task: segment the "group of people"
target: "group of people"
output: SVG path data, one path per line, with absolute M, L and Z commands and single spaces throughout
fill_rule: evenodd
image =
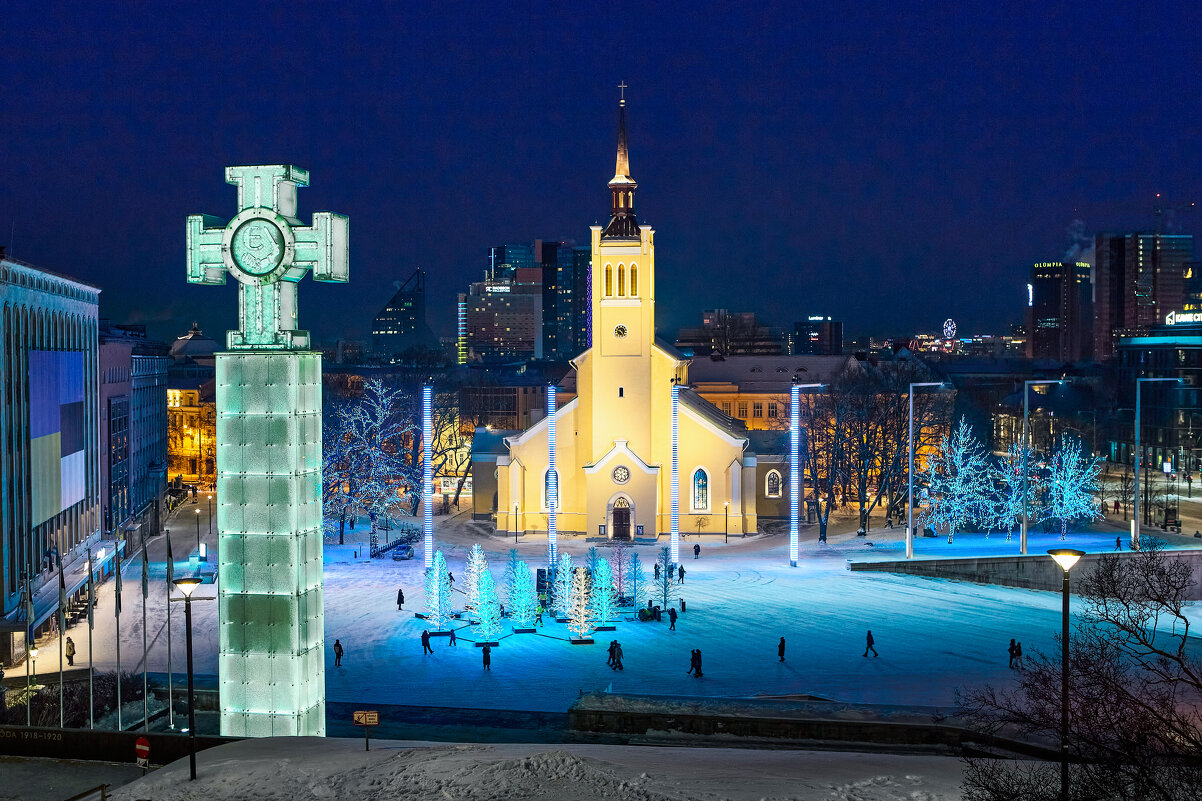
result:
M 1012 638 L 1008 647 L 1009 659 L 1009 668 L 1012 669 L 1024 670 L 1025 668 L 1023 661 L 1022 648 L 1021 643 Z
M 622 663 L 623 653 L 621 645 L 617 640 L 612 640 L 608 649 L 608 658 L 607 665 L 616 671 L 625 670 Z
M 677 582 L 683 584 L 686 571 L 682 564 L 677 567 Z M 661 572 L 661 568 L 658 562 L 653 565 L 654 571 L 654 578 L 657 582 L 660 578 Z M 696 553 L 699 553 L 699 546 L 695 546 Z M 669 576 L 671 575 L 671 571 L 669 571 Z

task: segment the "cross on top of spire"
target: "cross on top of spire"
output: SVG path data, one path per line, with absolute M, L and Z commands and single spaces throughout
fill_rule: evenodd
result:
M 622 81 L 618 86 L 621 92 L 620 105 L 625 106 L 625 101 L 624 94 L 625 90 L 628 86 Z

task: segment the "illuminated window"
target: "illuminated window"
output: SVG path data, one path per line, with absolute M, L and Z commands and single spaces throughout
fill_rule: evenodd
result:
M 730 416 L 732 412 L 732 406 L 730 402 L 722 402 L 721 407 L 722 411 L 725 415 Z
M 763 403 L 759 402 L 755 402 L 752 406 L 752 414 L 754 418 L 763 418 Z
M 630 294 L 632 297 L 637 295 L 637 264 L 630 264 Z
M 605 270 L 605 296 L 612 296 L 612 266 L 607 264 Z
M 773 469 L 768 472 L 765 479 L 765 496 L 771 498 L 777 498 L 781 497 L 782 483 L 782 477 L 779 471 Z
M 693 500 L 692 507 L 694 511 L 703 511 L 709 509 L 708 480 L 708 476 L 706 472 L 703 468 L 698 468 L 693 475 Z
M 623 265 L 619 264 L 618 267 L 618 296 L 625 296 L 625 270 Z
M 743 419 L 747 419 L 748 408 L 747 403 L 741 400 L 738 404 L 738 418 Z
M 767 414 L 768 418 L 774 419 L 778 417 L 778 404 L 775 402 L 768 402 L 767 409 Z

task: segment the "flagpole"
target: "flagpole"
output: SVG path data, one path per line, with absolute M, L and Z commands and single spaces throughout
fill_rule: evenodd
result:
M 33 609 L 31 585 L 30 581 L 27 577 L 25 586 L 26 594 L 26 631 L 25 646 L 26 656 L 25 660 L 26 668 L 26 688 L 27 726 L 31 726 L 31 711 L 30 665 L 31 659 L 30 650 L 33 639 Z
M 170 531 L 166 530 L 167 546 L 167 581 L 168 585 L 167 602 L 167 659 L 169 714 L 169 730 L 174 730 L 173 715 L 173 687 L 172 664 L 171 635 L 171 622 L 170 589 L 172 585 L 174 569 L 173 558 L 170 539 Z
M 93 643 L 93 631 L 94 623 L 93 612 L 95 603 L 94 580 L 94 574 L 91 549 L 89 547 L 88 552 L 88 597 L 87 595 L 89 668 L 89 729 L 94 729 L 94 666 Z
M 121 562 L 120 541 L 117 541 L 114 550 L 116 605 L 115 611 L 116 623 L 116 690 L 118 731 L 122 731 L 121 665 L 120 654 L 121 576 Z
M 65 582 L 62 565 L 61 556 L 58 561 L 59 573 L 59 601 L 57 613 L 59 657 L 59 666 L 60 680 L 59 684 L 60 696 L 59 702 L 60 712 L 60 728 L 65 728 L 64 689 L 64 641 L 66 636 L 65 631 Z
M 149 565 L 146 540 L 143 532 L 142 539 L 142 557 L 143 567 L 142 588 L 143 658 L 143 673 L 144 731 L 148 731 L 148 664 L 147 641 L 147 604 L 149 592 Z

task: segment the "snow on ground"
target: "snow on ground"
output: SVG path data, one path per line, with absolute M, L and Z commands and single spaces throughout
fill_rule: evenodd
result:
M 597 632 L 595 646 L 570 645 L 566 626 L 549 621 L 536 635 L 508 635 L 492 653 L 492 671 L 484 672 L 469 629 L 461 628 L 457 647 L 435 637 L 433 655 L 423 656 L 419 638 L 424 623 L 412 614 L 423 606 L 422 561 L 354 558 L 368 527 L 362 522 L 344 544 L 325 547 L 325 615 L 327 647 L 338 637 L 346 650 L 342 667 L 334 668 L 332 653 L 327 653 L 327 698 L 332 701 L 565 712 L 582 690 L 677 696 L 807 695 L 848 703 L 951 707 L 957 686 L 1010 681 L 1006 646 L 1014 636 L 1027 652 L 1052 649 L 1060 623 L 1060 597 L 1054 593 L 846 569 L 847 559 L 894 558 L 902 546 L 902 529 L 872 531 L 866 539 L 832 531 L 829 545 L 817 545 L 815 529 L 804 532 L 799 568 L 787 566 L 787 536 L 766 536 L 702 542 L 701 559 L 692 559 L 692 539 L 682 542 L 685 583 L 676 587 L 688 605 L 673 632 L 663 623 L 620 622 L 616 633 Z M 482 543 L 499 586 L 512 539 L 485 537 L 466 513 L 437 519 L 436 539 L 462 587 L 467 552 L 474 542 Z M 121 628 L 122 669 L 142 670 L 140 564 L 136 558 L 126 565 Z M 153 577 L 148 612 L 151 671 L 166 671 L 165 567 L 156 542 L 151 551 Z M 1017 542 L 996 534 L 918 540 L 919 555 L 969 555 L 1017 551 Z M 216 602 L 193 602 L 196 673 L 215 674 L 217 665 Z M 105 583 L 96 617 L 97 666 L 114 667 L 113 582 Z M 1030 554 L 1065 545 L 1096 551 L 1113 550 L 1115 532 L 1104 530 L 1091 534 L 1073 534 L 1063 543 L 1056 534 L 1031 534 Z M 173 603 L 174 672 L 183 678 L 183 608 Z M 544 561 L 546 539 L 530 535 L 517 548 L 532 567 Z M 625 670 L 617 673 L 606 666 L 606 646 L 615 637 L 623 644 Z M 38 672 L 57 671 L 57 645 L 43 641 Z M 87 627 L 80 624 L 70 630 L 79 651 L 75 666 L 87 665 Z M 687 676 L 691 649 L 703 651 L 704 679 Z M 583 559 L 590 543 L 565 538 L 560 549 Z M 658 547 L 637 546 L 649 578 Z M 866 630 L 872 631 L 880 657 L 863 657 Z M 786 662 L 778 662 L 775 646 L 782 635 L 787 641 Z M 398 586 L 406 590 L 405 612 L 394 605 Z M 195 597 L 214 597 L 216 587 L 204 584 Z M 652 593 L 649 581 L 642 602 Z
M 115 791 L 113 801 L 218 801 L 253 798 L 260 801 L 359 798 L 402 798 L 412 801 L 507 799 L 548 799 L 650 801 L 681 799 L 748 801 L 757 800 L 814 799 L 852 801 L 934 801 L 958 798 L 962 769 L 959 759 L 949 757 L 806 751 L 570 745 L 450 745 L 393 741 L 374 742 L 369 753 L 353 739 L 280 738 L 243 741 L 199 753 L 197 782 L 189 782 L 186 758 Z

